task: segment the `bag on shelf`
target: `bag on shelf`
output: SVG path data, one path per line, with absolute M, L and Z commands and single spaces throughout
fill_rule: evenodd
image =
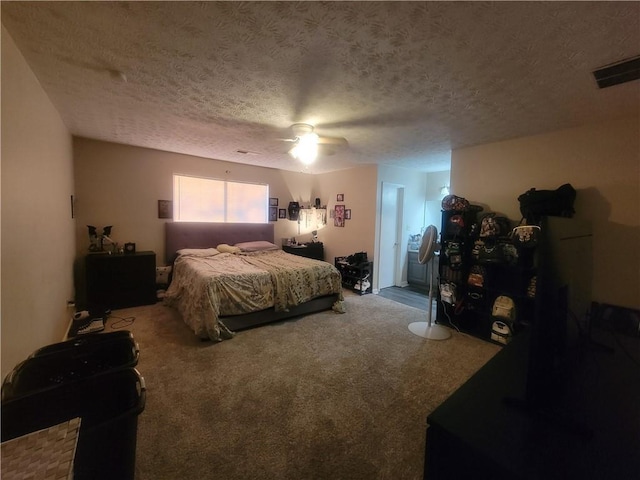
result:
M 505 320 L 512 323 L 516 320 L 516 313 L 515 304 L 512 298 L 508 296 L 504 295 L 499 295 L 494 302 L 492 310 L 492 316 Z
M 491 340 L 492 340 L 502 344 L 507 344 L 511 341 L 512 335 L 511 327 L 507 323 L 497 320 L 492 323 Z
M 448 282 L 444 282 L 440 284 L 440 293 L 441 301 L 453 305 L 456 303 L 456 285 L 452 283 Z
M 467 282 L 470 286 L 481 288 L 484 286 L 485 275 L 486 273 L 485 269 L 481 266 L 477 265 L 473 265 L 470 270 Z
M 519 196 L 518 199 L 522 216 L 530 223 L 539 223 L 541 216 L 557 216 L 571 218 L 575 212 L 573 205 L 576 197 L 576 191 L 571 184 L 566 183 L 554 190 L 538 190 L 532 188 Z
M 441 204 L 442 210 L 447 211 L 452 211 L 450 210 L 459 211 L 464 211 L 468 209 L 470 205 L 468 201 L 465 198 L 450 194 L 444 197 Z
M 476 288 L 471 286 L 468 289 L 466 297 L 467 310 L 481 310 L 484 308 L 485 296 L 484 290 L 480 288 Z
M 509 221 L 506 217 L 497 215 L 496 213 L 487 213 L 482 218 L 480 225 L 480 230 L 479 235 L 482 239 L 487 237 L 494 238 L 507 235 L 511 231 Z
M 538 243 L 541 232 L 541 227 L 537 225 L 530 225 L 522 224 L 512 229 L 511 238 L 514 244 L 519 248 L 534 248 Z
M 478 245 L 477 256 L 477 260 L 479 263 L 492 264 L 513 265 L 517 264 L 519 255 L 517 250 L 513 244 L 509 242 L 501 240 L 485 242 Z
M 448 242 L 445 249 L 445 254 L 449 261 L 449 265 L 452 269 L 456 270 L 461 268 L 463 262 L 462 251 L 460 242 Z
M 447 224 L 446 234 L 456 236 L 461 234 L 463 230 L 465 225 L 463 216 L 459 214 L 454 214 L 456 215 L 452 215 Z

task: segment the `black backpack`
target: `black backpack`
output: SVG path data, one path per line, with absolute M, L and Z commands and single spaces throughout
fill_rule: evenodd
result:
M 576 191 L 571 184 L 567 183 L 554 190 L 537 190 L 533 188 L 522 194 L 518 198 L 520 205 L 520 212 L 529 224 L 538 224 L 542 216 L 572 217 L 575 212 L 573 205 L 576 197 Z

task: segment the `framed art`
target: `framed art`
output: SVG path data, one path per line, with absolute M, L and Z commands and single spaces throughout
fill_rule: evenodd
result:
M 344 194 L 340 193 L 341 194 L 337 194 L 337 201 L 339 202 L 343 202 L 344 200 Z
M 350 220 L 351 218 L 351 209 L 346 209 L 344 213 L 344 219 L 346 220 Z
M 168 200 L 158 200 L 158 218 L 163 219 L 169 219 L 173 218 L 173 212 L 172 201 Z
M 339 227 L 344 227 L 345 211 L 345 206 L 343 205 L 336 205 L 335 208 L 334 222 L 334 226 Z
M 278 212 L 278 218 L 282 219 L 286 219 L 287 217 L 287 210 L 285 209 L 279 209 Z
M 278 198 L 269 198 L 269 206 L 273 207 L 274 206 L 278 206 Z
M 269 209 L 269 221 L 277 221 L 278 217 L 278 210 L 277 206 L 270 206 Z

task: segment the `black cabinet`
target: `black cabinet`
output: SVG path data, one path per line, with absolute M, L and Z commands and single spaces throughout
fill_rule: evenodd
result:
M 418 251 L 414 251 L 408 250 L 407 281 L 410 286 L 420 289 L 428 289 L 431 281 L 431 268 L 435 268 L 437 272 L 439 256 L 437 254 L 428 262 L 422 265 L 419 261 L 419 255 Z M 434 283 L 434 288 L 436 287 Z
M 322 242 L 312 242 L 303 244 L 295 245 L 283 245 L 282 250 L 287 253 L 318 260 L 324 260 L 324 250 Z
M 530 324 L 534 314 L 535 278 L 535 248 L 518 248 L 511 242 L 508 231 L 497 237 L 481 237 L 479 233 L 483 215 L 478 215 L 475 210 L 470 211 L 442 211 L 442 219 L 437 316 L 437 322 L 454 326 L 462 331 L 486 340 L 492 340 L 493 322 L 504 319 L 493 315 L 494 303 L 498 297 L 506 297 L 512 301 L 515 307 L 513 319 L 507 322 L 512 334 Z
M 410 285 L 418 287 L 426 287 L 428 284 L 428 264 L 420 264 L 417 251 L 408 251 L 407 281 Z
M 86 256 L 86 299 L 88 308 L 96 307 L 114 309 L 156 303 L 155 276 L 156 254 L 151 251 L 143 251 L 131 254 L 121 254 L 111 255 L 104 253 L 93 253 Z
M 335 257 L 335 266 L 341 274 L 343 286 L 352 290 L 362 295 L 372 292 L 372 286 L 371 282 L 373 270 L 373 262 L 367 261 L 356 264 L 350 264 L 348 260 L 349 257 Z

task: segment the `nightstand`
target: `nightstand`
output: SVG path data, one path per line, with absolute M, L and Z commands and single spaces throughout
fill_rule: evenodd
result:
M 300 256 L 314 259 L 319 260 L 324 260 L 324 250 L 322 242 L 312 242 L 303 244 L 295 245 L 283 245 L 282 250 L 288 253 Z
M 155 303 L 157 301 L 155 289 L 155 272 L 156 254 L 150 250 L 128 254 L 91 253 L 86 256 L 86 293 L 88 307 L 114 309 Z

